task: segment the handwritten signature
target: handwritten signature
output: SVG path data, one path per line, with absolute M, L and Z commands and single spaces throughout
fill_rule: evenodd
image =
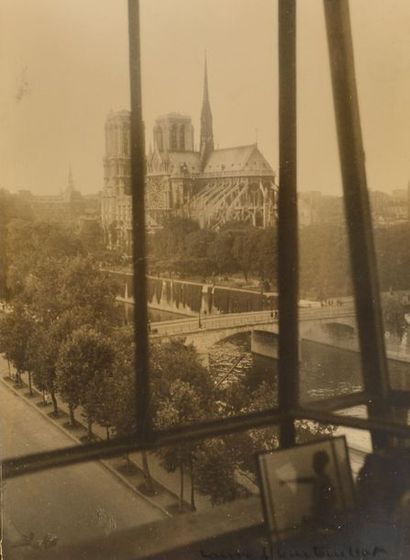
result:
M 352 545 L 328 547 L 318 545 L 314 545 L 306 548 L 292 548 L 284 549 L 279 546 L 276 550 L 275 558 L 282 560 L 308 560 L 317 558 L 322 559 L 338 559 L 342 560 L 346 559 L 379 558 L 382 560 L 383 556 L 387 555 L 387 550 L 381 546 L 368 546 Z M 201 558 L 209 560 L 272 560 L 272 556 L 264 546 L 260 552 L 238 551 L 223 551 L 200 550 Z

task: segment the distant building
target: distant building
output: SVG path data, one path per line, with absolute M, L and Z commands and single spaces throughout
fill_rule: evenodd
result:
M 312 191 L 308 192 L 300 192 L 298 196 L 298 213 L 299 225 L 304 226 L 319 224 L 325 224 L 342 225 L 344 222 L 344 217 L 343 198 L 340 196 L 330 195 L 326 195 L 318 191 Z
M 152 230 L 161 226 L 167 216 L 179 215 L 192 218 L 198 221 L 202 227 L 217 229 L 226 221 L 236 220 L 247 221 L 255 226 L 266 227 L 275 222 L 277 189 L 274 172 L 256 144 L 215 150 L 214 146 L 212 114 L 209 97 L 207 68 L 205 63 L 203 98 L 200 123 L 200 144 L 198 152 L 194 147 L 194 129 L 190 117 L 176 113 L 169 113 L 157 118 L 153 130 L 153 148 L 149 149 L 147 157 L 146 211 L 147 229 Z M 111 246 L 119 245 L 129 249 L 131 242 L 131 198 L 129 194 L 130 178 L 130 161 L 129 144 L 130 114 L 127 110 L 109 114 L 105 125 L 106 149 L 104 160 L 104 186 L 102 195 L 101 216 L 107 244 Z
M 405 189 L 396 189 L 391 192 L 391 194 L 381 191 L 370 191 L 370 199 L 373 221 L 375 226 L 387 226 L 407 222 L 409 219 L 409 203 Z
M 75 187 L 71 166 L 69 168 L 67 184 L 60 194 L 54 195 L 34 195 L 28 190 L 20 190 L 19 195 L 28 205 L 37 218 L 49 220 L 57 220 L 62 222 L 75 221 L 81 216 L 86 216 L 94 218 L 100 214 L 100 198 L 97 194 L 83 196 Z

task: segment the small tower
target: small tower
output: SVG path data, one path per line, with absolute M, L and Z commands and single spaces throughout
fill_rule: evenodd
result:
M 71 164 L 69 165 L 68 176 L 67 186 L 65 189 L 62 194 L 63 200 L 65 202 L 71 202 L 75 188 L 74 187 L 74 183 L 72 171 Z
M 205 55 L 203 97 L 200 124 L 200 155 L 201 167 L 203 169 L 210 154 L 214 149 L 212 115 L 209 98 L 207 66 L 207 60 Z

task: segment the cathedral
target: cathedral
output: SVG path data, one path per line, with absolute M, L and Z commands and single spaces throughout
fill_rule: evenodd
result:
M 209 96 L 207 66 L 205 61 L 202 107 L 200 121 L 200 137 L 199 150 L 195 151 L 194 130 L 190 117 L 175 113 L 169 113 L 156 119 L 153 131 L 153 145 L 146 157 L 146 220 L 148 232 L 161 227 L 168 216 L 189 217 L 199 222 L 200 226 L 217 230 L 226 222 L 238 220 L 248 222 L 258 227 L 266 227 L 274 223 L 276 216 L 277 187 L 274 172 L 256 144 L 220 149 L 214 147 L 212 112 Z M 101 219 L 108 247 L 119 246 L 130 249 L 132 234 L 130 183 L 130 114 L 128 110 L 108 114 L 105 126 L 104 186 L 102 194 Z

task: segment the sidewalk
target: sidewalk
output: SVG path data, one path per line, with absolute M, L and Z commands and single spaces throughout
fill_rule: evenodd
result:
M 161 466 L 159 458 L 153 453 L 148 453 L 149 469 L 155 484 L 156 494 L 148 497 L 143 490 L 145 480 L 143 472 L 142 453 L 129 453 L 129 462 L 125 456 L 116 457 L 100 461 L 103 465 L 132 490 L 170 516 L 178 512 L 180 480 L 179 472 L 169 473 Z M 81 416 L 81 408 L 76 409 L 77 426 L 73 428 L 69 423 L 68 406 L 59 399 L 58 404 L 60 415 L 57 419 L 52 416 L 53 409 L 52 404 L 44 405 L 41 393 L 33 386 L 33 397 L 29 396 L 28 386 L 24 381 L 22 387 L 17 387 L 10 377 L 6 360 L 0 355 L 0 380 L 7 385 L 9 389 L 21 398 L 30 406 L 35 408 L 41 414 L 73 440 L 77 444 L 82 444 L 87 435 L 87 429 L 79 420 Z M 212 508 L 210 497 L 199 494 L 196 490 L 195 495 L 195 502 L 197 511 L 202 511 Z M 184 496 L 186 504 L 186 511 L 190 510 L 188 502 L 191 491 L 191 481 L 187 472 L 184 476 Z M 97 439 L 106 440 L 106 428 L 94 423 L 92 432 Z M 10 371 L 13 375 L 13 367 Z

